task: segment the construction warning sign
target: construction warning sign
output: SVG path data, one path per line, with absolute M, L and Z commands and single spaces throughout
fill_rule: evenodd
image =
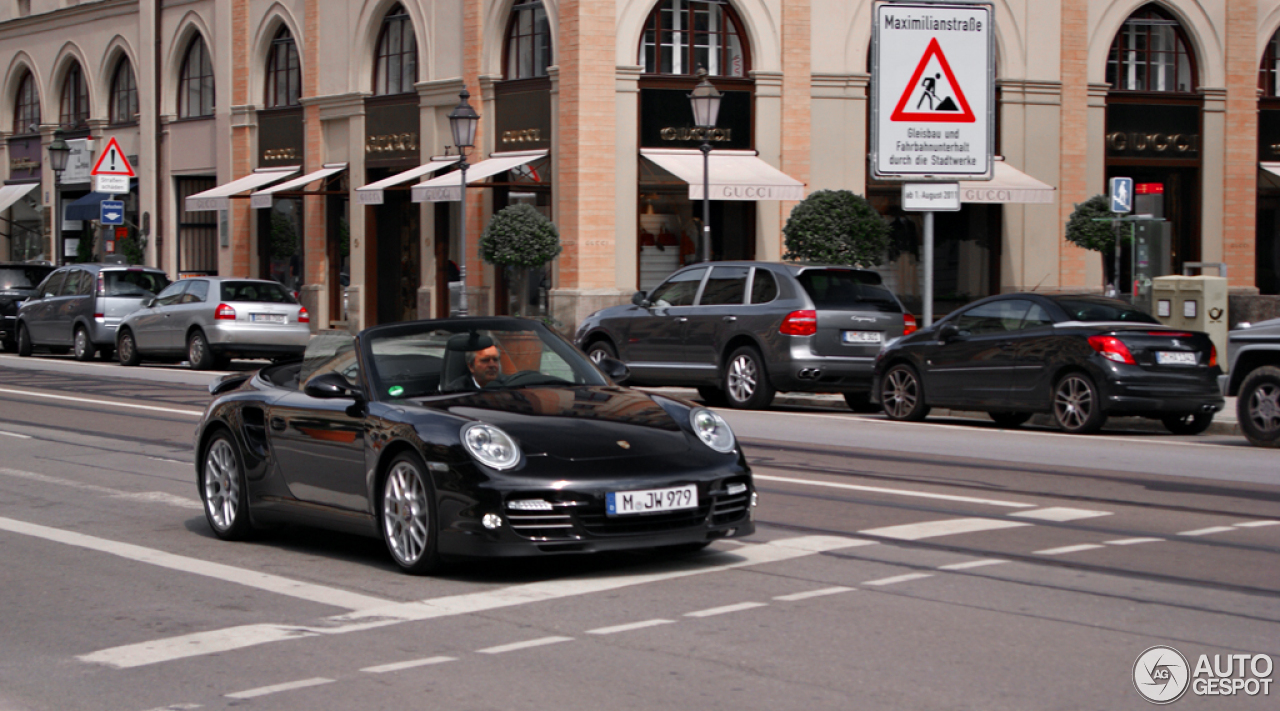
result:
M 883 179 L 906 178 L 917 180 L 937 175 L 940 180 L 989 179 L 992 173 L 994 92 L 992 6 L 986 3 L 894 3 L 878 3 L 874 9 L 872 68 L 872 166 L 875 177 Z

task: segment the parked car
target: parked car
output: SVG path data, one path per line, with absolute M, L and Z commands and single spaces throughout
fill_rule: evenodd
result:
M 1265 447 L 1280 447 L 1280 318 L 1252 324 L 1244 324 L 1228 333 L 1228 373 L 1220 378 L 1225 395 L 1237 397 L 1237 421 L 1242 432 L 1253 445 Z
M 186 360 L 192 369 L 205 369 L 224 365 L 232 357 L 247 358 L 296 359 L 302 357 L 311 334 L 309 314 L 286 288 L 274 281 L 221 277 L 195 277 L 181 280 L 170 285 L 156 297 L 146 299 L 140 308 L 120 323 L 116 337 L 116 351 L 121 365 L 134 366 L 145 360 Z
M 854 411 L 869 411 L 874 359 L 883 344 L 915 330 L 915 320 L 874 271 L 829 265 L 745 261 L 695 264 L 679 270 L 649 293 L 636 292 L 630 304 L 594 312 L 582 322 L 574 340 L 593 359 L 616 356 L 630 368 L 631 384 L 655 386 L 695 386 L 707 404 L 746 408 L 767 408 L 777 391 L 840 392 Z
M 37 287 L 54 269 L 53 265 L 25 263 L 0 263 L 0 343 L 6 351 L 13 351 L 17 348 L 16 333 L 17 312 L 20 304 L 35 294 Z
M 37 293 L 23 303 L 17 314 L 17 348 L 20 356 L 29 356 L 37 348 L 46 348 L 55 353 L 64 353 L 72 349 L 77 360 L 90 360 L 97 354 L 108 360 L 115 349 L 116 329 L 123 319 L 141 306 L 143 300 L 162 291 L 170 282 L 164 271 L 156 268 L 111 264 L 75 264 L 57 268 L 37 287 Z
M 876 396 L 890 420 L 924 420 L 932 406 L 985 411 L 1002 427 L 1018 427 L 1037 412 L 1049 412 L 1060 429 L 1074 434 L 1099 431 L 1109 415 L 1130 415 L 1157 418 L 1173 433 L 1196 434 L 1205 431 L 1225 402 L 1217 386 L 1218 367 L 1216 350 L 1207 334 L 1170 328 L 1123 301 L 1088 295 L 1054 295 L 1019 293 L 984 298 L 952 313 L 931 326 L 887 346 L 876 363 Z
M 209 387 L 214 396 L 199 425 L 194 446 L 199 490 L 209 525 L 218 537 L 231 540 L 250 536 L 258 525 L 283 522 L 322 526 L 382 538 L 395 562 L 408 573 L 428 573 L 445 558 L 531 556 L 645 548 L 698 549 L 717 539 L 752 534 L 755 493 L 750 468 L 728 424 L 715 412 L 685 401 L 620 387 L 565 340 L 535 320 L 500 318 L 456 318 L 380 325 L 353 335 L 336 331 L 319 334 L 309 343 L 304 361 L 224 376 Z M 624 379 L 627 370 L 615 360 L 601 363 L 615 378 Z M 481 378 L 476 365 L 490 360 L 493 372 Z

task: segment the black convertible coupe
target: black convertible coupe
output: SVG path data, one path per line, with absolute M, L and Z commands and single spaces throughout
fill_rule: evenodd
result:
M 752 534 L 755 493 L 751 472 L 728 424 L 717 413 L 689 402 L 614 385 L 627 377 L 626 367 L 615 360 L 594 364 L 568 342 L 536 321 L 508 318 L 457 318 L 376 326 L 355 335 L 330 331 L 314 336 L 302 361 L 224 377 L 209 386 L 214 396 L 197 429 L 195 445 L 198 484 L 208 522 L 220 539 L 245 539 L 264 523 L 299 523 L 382 537 L 397 564 L 410 573 L 430 573 L 444 557 L 521 556 L 643 548 L 698 549 L 719 538 Z

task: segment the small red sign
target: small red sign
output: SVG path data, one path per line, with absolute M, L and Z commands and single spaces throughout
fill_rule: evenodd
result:
M 107 175 L 112 175 L 132 177 L 136 177 L 134 170 L 119 145 L 115 137 L 112 137 L 91 171 L 92 176 Z
M 115 227 L 115 237 L 118 239 L 126 239 L 128 236 L 128 227 Z
M 1137 183 L 1134 187 L 1135 194 L 1162 194 L 1164 191 L 1162 183 Z

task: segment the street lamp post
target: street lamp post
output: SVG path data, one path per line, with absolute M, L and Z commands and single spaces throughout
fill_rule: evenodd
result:
M 704 159 L 703 212 L 702 261 L 711 260 L 711 238 L 709 198 L 709 157 L 712 147 L 710 142 L 711 132 L 715 127 L 721 100 L 721 93 L 710 83 L 706 68 L 699 67 L 696 74 L 700 81 L 689 95 L 696 127 L 700 130 L 703 140 L 700 148 Z
M 61 132 L 57 131 L 53 140 L 47 148 L 51 167 L 55 174 L 54 193 L 54 263 L 60 266 L 63 262 L 62 233 L 62 216 L 60 206 L 60 178 L 66 167 L 70 151 L 70 147 L 62 137 Z
M 459 301 L 458 316 L 467 316 L 467 274 L 466 189 L 467 183 L 466 174 L 468 166 L 467 151 L 474 147 L 475 137 L 479 116 L 469 102 L 469 92 L 464 88 L 460 94 L 460 102 L 448 116 L 454 143 L 460 154 L 459 165 L 461 177 L 460 192 L 460 237 L 461 259 L 459 266 L 459 278 L 461 283 Z

